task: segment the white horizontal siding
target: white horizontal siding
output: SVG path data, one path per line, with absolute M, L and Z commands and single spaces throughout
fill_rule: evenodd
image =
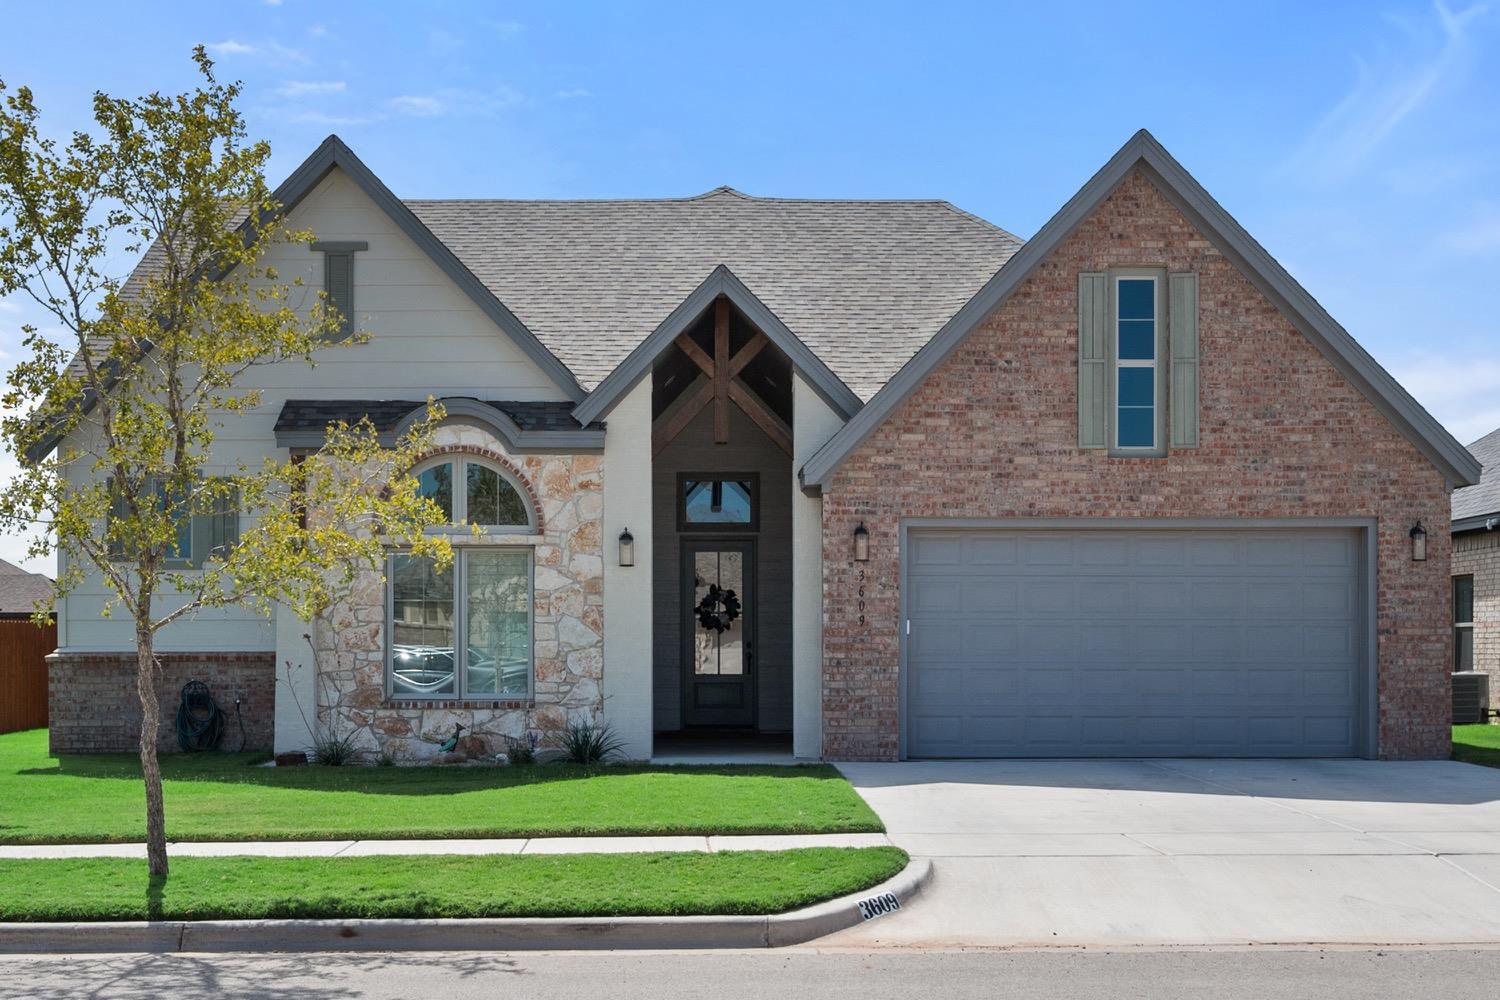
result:
M 367 241 L 369 249 L 354 254 L 355 325 L 371 335 L 368 343 L 318 352 L 316 367 L 294 361 L 253 370 L 243 382 L 263 393 L 257 410 L 236 416 L 218 429 L 211 464 L 222 469 L 286 454 L 274 446 L 273 427 L 284 402 L 292 398 L 421 400 L 429 396 L 472 396 L 485 399 L 558 400 L 568 398 L 411 240 L 340 171 L 333 172 L 289 216 L 292 229 L 312 231 L 320 241 Z M 172 625 L 159 636 L 160 649 L 172 651 L 276 649 L 274 624 L 239 607 L 207 611 Z M 110 620 L 100 616 L 110 593 L 101 576 L 91 573 L 64 602 L 62 644 L 71 649 L 125 649 L 134 644 L 130 622 L 119 608 Z M 284 283 L 300 277 L 305 287 L 291 291 L 291 305 L 309 311 L 323 285 L 323 255 L 299 244 L 274 247 L 266 259 Z M 158 605 L 162 614 L 177 606 L 169 595 Z

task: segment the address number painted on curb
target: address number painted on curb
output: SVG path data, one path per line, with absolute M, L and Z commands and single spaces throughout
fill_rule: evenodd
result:
M 900 910 L 900 900 L 893 894 L 888 892 L 859 901 L 857 905 L 862 918 L 865 921 Z

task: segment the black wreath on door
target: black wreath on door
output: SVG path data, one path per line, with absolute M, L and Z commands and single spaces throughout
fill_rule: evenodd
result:
M 741 615 L 741 603 L 733 589 L 722 589 L 716 584 L 710 584 L 706 595 L 697 605 L 695 610 L 700 626 L 706 630 L 713 630 L 721 634 L 728 629 L 734 620 Z

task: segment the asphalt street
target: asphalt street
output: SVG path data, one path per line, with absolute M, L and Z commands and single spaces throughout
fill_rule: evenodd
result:
M 498 996 L 632 1000 L 713 997 L 718 1000 L 782 997 L 866 1000 L 871 997 L 1022 998 L 1029 1000 L 1119 998 L 1249 1000 L 1442 997 L 1446 1000 L 1494 997 L 1499 949 L 1284 950 L 1240 948 L 1215 950 L 1139 951 L 837 951 L 806 949 L 761 952 L 284 954 L 0 956 L 0 997 L 39 1000 L 159 1000 L 163 997 L 263 998 L 267 1000 L 332 1000 L 430 997 L 445 1000 L 490 1000 Z

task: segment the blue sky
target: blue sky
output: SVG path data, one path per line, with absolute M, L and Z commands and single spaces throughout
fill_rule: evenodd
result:
M 1138 128 L 1146 127 L 1464 443 L 1500 425 L 1500 311 L 1494 309 L 1500 253 L 1500 6 L 1396 2 L 1207 4 L 1027 3 L 496 4 L 224 0 L 213 4 L 91 3 L 61 18 L 55 6 L 11 6 L 0 46 L 0 79 L 31 86 L 56 133 L 87 126 L 91 92 L 178 91 L 193 85 L 190 46 L 205 42 L 224 77 L 243 79 L 250 130 L 273 142 L 272 183 L 280 181 L 329 132 L 338 132 L 399 196 L 552 197 L 685 196 L 726 183 L 754 195 L 942 198 L 1028 237 Z M 26 306 L 0 299 L 0 366 L 14 360 Z M 20 541 L 4 539 L 0 557 L 19 560 Z

